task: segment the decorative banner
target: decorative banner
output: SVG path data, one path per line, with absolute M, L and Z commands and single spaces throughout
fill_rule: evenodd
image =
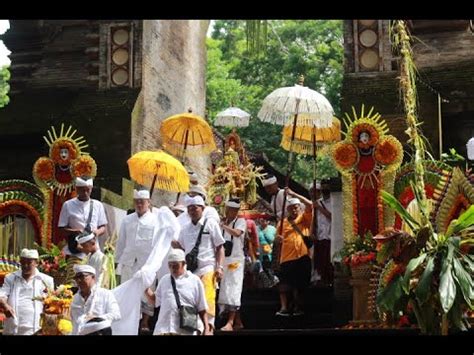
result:
M 368 231 L 374 235 L 381 231 L 387 226 L 393 225 L 394 214 L 392 210 L 383 205 L 380 192 L 384 190 L 392 194 L 395 174 L 403 159 L 403 149 L 399 141 L 391 135 L 387 135 L 389 129 L 379 113 L 373 113 L 373 106 L 367 114 L 363 104 L 359 117 L 353 106 L 353 118 L 346 113 L 346 119 L 344 123 L 347 129 L 344 140 L 335 144 L 332 152 L 336 167 L 342 174 L 343 185 L 344 235 L 346 239 L 354 235 L 364 236 Z

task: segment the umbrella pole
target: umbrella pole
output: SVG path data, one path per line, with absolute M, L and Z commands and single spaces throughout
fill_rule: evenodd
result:
M 292 165 L 293 157 L 293 151 L 292 153 L 293 144 L 295 136 L 297 123 L 298 113 L 296 113 L 294 117 L 292 133 L 289 152 L 287 172 L 285 180 L 285 188 L 289 188 L 290 177 Z M 285 216 L 285 212 L 287 197 L 287 189 L 285 189 L 284 196 L 284 200 L 283 200 L 281 217 L 280 228 L 279 234 L 282 235 L 283 231 L 283 223 Z M 298 100 L 296 104 L 296 112 L 298 112 L 299 100 Z
M 185 157 L 188 141 L 189 130 L 187 129 L 185 133 L 184 147 L 183 150 L 181 162 L 183 165 L 184 167 L 184 163 Z M 178 204 L 179 199 L 181 194 L 181 192 L 178 192 L 176 199 L 175 205 Z
M 316 128 L 314 125 L 312 134 L 313 142 L 313 194 L 312 198 L 313 202 L 313 218 L 312 229 L 311 233 L 316 239 L 317 229 L 317 221 L 316 200 L 316 173 L 317 165 L 316 144 Z
M 156 183 L 157 175 L 156 173 L 153 178 L 150 190 L 150 200 L 151 200 L 154 189 L 155 183 Z

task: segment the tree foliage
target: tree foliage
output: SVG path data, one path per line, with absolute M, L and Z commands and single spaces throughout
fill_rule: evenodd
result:
M 0 68 L 0 108 L 4 107 L 5 106 L 9 103 L 9 100 L 8 93 L 10 89 L 8 82 L 10 78 L 10 73 L 8 69 L 8 66 L 4 66 Z
M 264 50 L 252 56 L 247 39 L 248 29 L 245 21 L 235 20 L 219 20 L 214 23 L 212 38 L 208 38 L 207 103 L 209 116 L 212 120 L 218 112 L 232 105 L 240 107 L 253 115 L 249 126 L 238 131 L 250 151 L 265 153 L 273 165 L 282 172 L 286 170 L 287 152 L 280 148 L 281 133 L 282 127 L 262 122 L 257 118 L 257 114 L 266 95 L 280 87 L 294 85 L 301 74 L 305 76 L 305 85 L 325 95 L 334 107 L 336 115 L 340 115 L 340 89 L 342 81 L 343 65 L 342 20 L 270 20 L 260 26 L 266 26 L 266 44 Z M 309 183 L 312 178 L 312 169 L 311 158 L 298 156 L 293 175 L 301 183 Z M 261 47 L 261 42 L 252 44 Z M 222 133 L 228 133 L 225 128 Z

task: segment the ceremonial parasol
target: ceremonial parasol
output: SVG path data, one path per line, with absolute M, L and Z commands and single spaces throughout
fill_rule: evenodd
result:
M 234 107 L 230 107 L 218 113 L 214 122 L 215 127 L 216 126 L 239 127 L 248 127 L 251 115 L 245 111 L 241 110 L 240 108 Z
M 291 142 L 292 128 L 291 121 L 289 121 L 282 131 L 282 137 L 281 146 L 286 150 L 290 150 L 292 144 L 293 144 L 292 148 L 294 152 L 305 155 L 313 154 L 313 190 L 314 198 L 316 195 L 316 165 L 317 157 L 316 155 L 317 147 L 327 143 L 335 142 L 341 140 L 341 124 L 340 120 L 333 116 L 332 126 L 322 128 L 301 126 L 296 127 L 294 140 Z M 316 218 L 315 214 L 312 218 Z
M 181 158 L 181 162 L 186 157 L 204 155 L 216 150 L 216 146 L 211 128 L 204 118 L 194 114 L 189 109 L 189 112 L 179 114 L 169 117 L 162 122 L 160 129 L 160 133 L 163 140 L 163 147 L 170 153 Z
M 188 173 L 182 164 L 174 157 L 160 150 L 156 151 L 144 151 L 134 154 L 127 162 L 131 178 L 136 182 L 145 186 L 150 186 L 150 197 L 152 194 L 155 186 L 163 190 L 175 192 L 181 192 L 188 191 L 189 187 L 189 177 Z
M 285 87 L 277 89 L 268 95 L 264 100 L 257 116 L 264 122 L 270 122 L 275 124 L 284 125 L 288 122 L 288 118 L 293 116 L 292 131 L 289 149 L 287 172 L 284 186 L 288 187 L 293 160 L 293 145 L 297 126 L 315 127 L 318 128 L 331 127 L 334 113 L 332 106 L 326 98 L 316 91 L 303 86 L 304 77 L 300 76 L 299 83 L 291 87 Z M 282 220 L 284 219 L 286 200 L 286 194 L 285 192 L 282 210 Z
M 300 126 L 296 127 L 292 150 L 296 153 L 306 155 L 314 154 L 314 148 L 325 144 L 341 140 L 341 121 L 334 116 L 331 127 L 320 128 L 314 127 Z M 281 147 L 288 151 L 290 150 L 292 130 L 291 122 L 289 121 L 284 127 L 282 133 Z

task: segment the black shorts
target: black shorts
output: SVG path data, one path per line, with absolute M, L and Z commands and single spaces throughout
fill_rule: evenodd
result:
M 281 285 L 288 285 L 294 288 L 299 289 L 303 289 L 308 287 L 311 277 L 311 259 L 306 255 L 298 259 L 285 262 L 281 263 L 280 267 L 279 276 Z

